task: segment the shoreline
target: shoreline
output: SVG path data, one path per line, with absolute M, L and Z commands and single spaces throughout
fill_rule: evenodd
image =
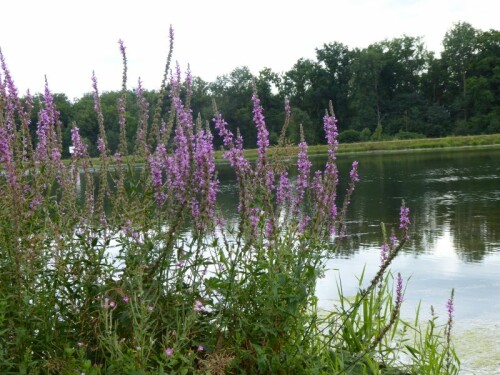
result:
M 337 154 L 338 156 L 345 155 L 351 155 L 395 153 L 424 152 L 429 152 L 435 150 L 449 150 L 490 149 L 500 148 L 500 133 L 488 135 L 458 136 L 439 138 L 424 138 L 409 140 L 370 141 L 364 142 L 339 144 Z M 298 153 L 298 145 L 288 145 L 283 148 L 283 153 L 277 151 L 281 149 L 277 146 L 270 146 L 268 151 L 271 158 L 276 154 L 281 154 L 280 157 L 287 157 L 294 158 Z M 309 156 L 314 156 L 323 155 L 328 153 L 328 145 L 308 145 L 308 152 Z M 258 155 L 258 149 L 246 149 L 243 154 L 247 159 L 252 160 L 256 159 Z M 214 150 L 215 162 L 219 164 L 227 162 L 223 157 L 224 150 Z M 100 167 L 100 157 L 91 157 L 90 162 L 93 167 Z M 132 164 L 140 165 L 147 161 L 143 160 L 130 156 Z M 115 164 L 111 155 L 108 155 L 108 161 L 110 165 Z M 69 164 L 71 159 L 63 159 L 64 163 Z M 124 161 L 126 164 L 126 157 Z

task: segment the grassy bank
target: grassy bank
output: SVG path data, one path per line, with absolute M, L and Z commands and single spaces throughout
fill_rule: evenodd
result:
M 441 138 L 427 138 L 408 140 L 375 141 L 345 144 L 340 144 L 338 150 L 338 154 L 347 153 L 378 152 L 387 152 L 409 150 L 415 150 L 446 149 L 444 148 L 481 147 L 500 146 L 500 134 L 494 134 L 490 135 L 456 136 Z M 327 145 L 316 145 L 308 147 L 310 154 L 323 154 L 327 152 Z
M 407 140 L 374 141 L 345 144 L 339 144 L 338 151 L 339 154 L 372 152 L 391 152 L 409 150 L 425 150 L 470 147 L 470 148 L 483 147 L 500 147 L 500 134 L 492 134 L 490 135 L 454 136 L 439 138 L 427 138 Z M 315 145 L 309 147 L 309 154 L 312 155 L 326 154 L 328 149 L 328 145 Z M 246 158 L 251 159 L 256 158 L 258 153 L 257 149 L 247 149 L 244 152 Z M 298 155 L 298 146 L 291 146 L 287 148 L 287 153 L 292 156 Z M 223 160 L 223 151 L 218 150 L 214 152 L 216 161 Z M 100 158 L 91 158 L 92 165 L 100 166 Z M 138 159 L 134 162 L 142 163 L 146 160 Z

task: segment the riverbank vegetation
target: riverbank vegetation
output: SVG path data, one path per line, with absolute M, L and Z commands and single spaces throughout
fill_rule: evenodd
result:
M 90 168 L 90 145 L 83 140 L 79 124 L 74 122 L 69 131 L 72 152 L 69 164 L 62 163 L 64 123 L 48 84 L 33 121 L 34 104 L 29 100 L 22 102 L 1 53 L 0 102 L 0 372 L 8 374 L 163 374 L 286 373 L 309 374 L 387 374 L 458 373 L 460 367 L 450 338 L 453 321 L 453 292 L 447 304 L 448 318 L 444 326 L 437 326 L 434 314 L 422 329 L 419 320 L 404 323 L 399 316 L 406 286 L 403 275 L 391 275 L 389 267 L 411 234 L 410 209 L 402 203 L 396 228 L 381 228 L 380 270 L 370 281 L 360 277 L 359 291 L 353 296 L 345 296 L 339 283 L 339 299 L 332 312 L 317 311 L 316 282 L 324 274 L 326 262 L 336 256 L 348 232 L 348 208 L 359 180 L 358 164 L 355 160 L 348 176 L 339 176 L 336 164 L 339 133 L 331 104 L 322 119 L 328 158 L 322 170 L 312 171 L 305 131 L 300 130 L 296 164 L 290 165 L 287 153 L 292 112 L 289 100 L 284 101 L 283 127 L 277 142 L 282 147 L 270 149 L 270 136 L 257 80 L 248 98 L 251 104 L 249 115 L 255 128 L 256 160 L 251 164 L 244 154 L 244 138 L 232 129 L 214 104 L 210 122 L 193 119 L 194 85 L 189 70 L 183 80 L 179 67 L 168 77 L 174 36 L 171 29 L 170 50 L 162 86 L 151 112 L 140 85 L 136 91 L 137 123 L 129 115 L 125 45 L 119 41 L 124 64 L 122 88 L 113 113 L 105 111 L 96 76 L 92 75 L 92 106 L 98 131 L 95 143 L 101 165 L 97 173 Z M 224 219 L 217 207 L 218 181 L 215 166 L 213 129 L 239 184 L 238 220 Z M 107 118 L 115 119 L 118 130 L 115 149 L 110 146 L 113 136 Z M 143 169 L 132 168 L 137 157 L 147 161 Z M 337 190 L 339 178 L 348 180 L 347 190 Z M 134 145 L 129 144 L 129 127 L 135 131 Z M 169 110 L 161 113 L 167 102 Z

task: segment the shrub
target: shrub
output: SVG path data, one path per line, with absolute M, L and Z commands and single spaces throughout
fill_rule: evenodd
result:
M 379 141 L 383 140 L 384 135 L 383 134 L 383 128 L 381 123 L 378 123 L 371 137 L 372 140 L 375 141 Z
M 346 232 L 346 211 L 358 180 L 357 162 L 353 162 L 344 199 L 338 204 L 336 155 L 338 143 L 336 121 L 331 110 L 323 119 L 329 154 L 323 170 L 312 172 L 306 143 L 302 135 L 297 160 L 297 182 L 292 182 L 287 171 L 292 167 L 280 150 L 269 153 L 269 135 L 256 89 L 252 95 L 253 120 L 257 128 L 257 159 L 253 165 L 244 157 L 241 137 L 230 132 L 222 114 L 215 110 L 213 122 L 226 150 L 224 155 L 234 170 L 239 188 L 238 221 L 225 221 L 215 204 L 218 185 L 211 132 L 193 119 L 188 105 L 191 93 L 191 75 L 182 82 L 179 66 L 168 84 L 172 105 L 169 117 L 162 120 L 157 110 L 148 125 L 148 109 L 140 83 L 136 91 L 140 117 L 134 155 L 129 155 L 126 137 L 126 50 L 120 41 L 124 67 L 123 94 L 117 104 L 119 135 L 117 152 L 110 156 L 96 77 L 92 77 L 98 133 L 99 166 L 91 166 L 87 145 L 81 138 L 76 124 L 70 132 L 74 151 L 68 165 L 62 161 L 58 114 L 47 83 L 37 126 L 35 147 L 30 140 L 29 106 L 23 109 L 2 55 L 0 138 L 0 213 L 0 369 L 2 373 L 226 373 L 340 373 L 347 372 L 380 373 L 382 368 L 400 366 L 401 353 L 412 354 L 409 370 L 423 364 L 436 373 L 445 367 L 449 373 L 457 371 L 447 328 L 445 336 L 426 335 L 422 344 L 433 343 L 433 353 L 447 359 L 447 363 L 430 362 L 421 349 L 393 346 L 403 297 L 403 280 L 399 274 L 393 288 L 387 270 L 409 236 L 409 209 L 402 205 L 399 228 L 383 243 L 383 261 L 376 276 L 351 300 L 341 294 L 338 309 L 326 315 L 318 313 L 315 294 L 316 281 L 323 274 L 327 260 L 332 258 Z M 157 108 L 162 106 L 167 89 L 165 80 L 158 95 Z M 134 168 L 136 160 L 148 160 L 141 169 Z M 285 105 L 286 123 L 290 120 L 290 108 Z M 173 53 L 170 48 L 166 71 Z
M 344 143 L 351 143 L 360 142 L 361 140 L 361 134 L 358 130 L 349 129 L 344 131 L 340 133 L 338 138 L 339 142 Z
M 370 140 L 371 136 L 371 132 L 369 128 L 365 128 L 360 132 L 361 141 L 365 142 Z

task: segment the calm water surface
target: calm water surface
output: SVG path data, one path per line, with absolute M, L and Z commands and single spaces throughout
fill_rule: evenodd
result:
M 410 318 L 421 300 L 421 318 L 429 319 L 431 304 L 443 321 L 446 317 L 446 303 L 453 287 L 455 291 L 455 337 L 458 351 L 463 359 L 463 374 L 500 374 L 500 149 L 438 151 L 385 154 L 350 155 L 338 157 L 342 181 L 348 178 L 350 162 L 358 160 L 361 179 L 354 194 L 349 212 L 349 237 L 345 247 L 336 259 L 329 262 L 326 277 L 319 281 L 317 292 L 321 308 L 332 308 L 337 300 L 336 286 L 340 277 L 344 291 L 348 294 L 355 292 L 358 284 L 357 277 L 366 266 L 366 281 L 375 274 L 380 261 L 379 251 L 382 240 L 380 221 L 389 227 L 398 225 L 401 200 L 405 200 L 411 211 L 412 230 L 411 239 L 391 267 L 393 274 L 400 272 L 408 280 L 402 316 Z M 236 213 L 237 189 L 229 171 L 220 170 L 221 187 L 220 202 L 226 216 L 230 217 Z M 314 160 L 314 167 L 321 167 L 325 160 L 318 158 Z

